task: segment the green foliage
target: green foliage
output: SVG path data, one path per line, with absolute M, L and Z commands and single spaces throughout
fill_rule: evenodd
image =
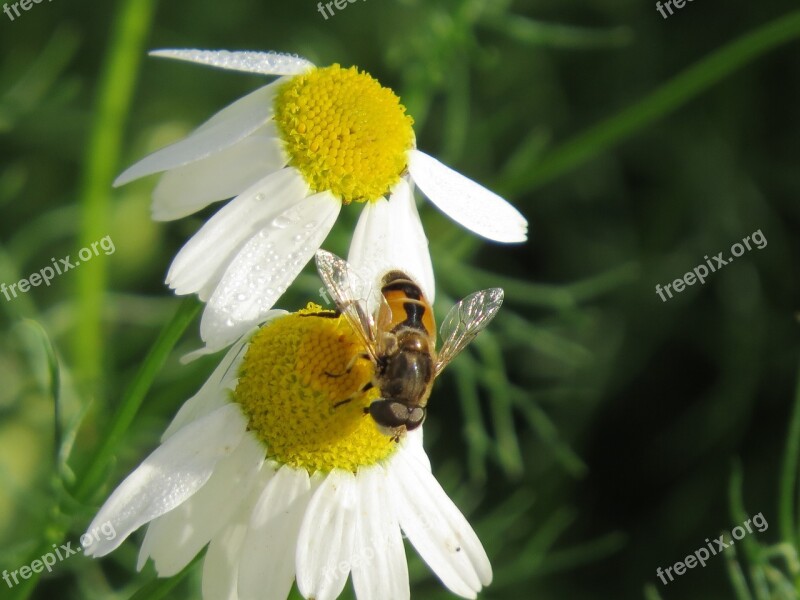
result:
M 531 221 L 531 240 L 524 248 L 486 245 L 424 203 L 419 206 L 434 258 L 439 319 L 456 300 L 479 288 L 503 286 L 507 302 L 493 326 L 437 382 L 426 425 L 426 443 L 436 476 L 477 529 L 496 570 L 485 598 L 731 598 L 762 600 L 794 599 L 800 589 L 798 475 L 800 448 L 800 386 L 791 397 L 797 359 L 799 173 L 797 166 L 800 13 L 791 2 L 723 6 L 696 1 L 665 21 L 648 3 L 578 4 L 500 0 L 369 0 L 323 20 L 312 3 L 156 3 L 151 0 L 123 0 L 115 4 L 42 2 L 13 22 L 0 15 L 0 154 L 0 282 L 10 283 L 108 234 L 119 250 L 0 305 L 0 571 L 28 564 L 55 544 L 77 538 L 109 491 L 152 449 L 179 405 L 199 387 L 214 366 L 215 357 L 180 366 L 177 357 L 198 346 L 196 299 L 177 301 L 161 283 L 169 261 L 206 215 L 155 225 L 148 216 L 153 177 L 114 191 L 110 182 L 126 164 L 176 138 L 261 81 L 256 77 L 146 59 L 146 50 L 161 46 L 295 51 L 319 63 L 357 64 L 397 91 L 414 118 L 418 146 L 508 197 Z M 101 599 L 199 597 L 200 558 L 168 581 L 134 569 L 138 535 L 102 562 L 77 557 L 4 593 L 16 600 L 48 597 Z M 654 573 L 760 511 L 772 527 L 664 586 Z M 770 242 L 666 302 L 652 292 L 759 228 Z M 450 597 L 409 545 L 413 597 Z M 316 299 L 319 281 L 310 267 L 280 302 L 290 310 Z M 358 210 L 347 207 L 324 247 L 344 255 Z

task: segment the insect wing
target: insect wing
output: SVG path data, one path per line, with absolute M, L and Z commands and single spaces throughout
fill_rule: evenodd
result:
M 462 300 L 452 308 L 443 321 L 440 330 L 440 335 L 443 341 L 442 347 L 438 353 L 435 372 L 437 376 L 489 323 L 494 318 L 503 302 L 504 294 L 502 288 L 492 288 L 473 293 Z
M 372 316 L 375 312 L 381 320 L 385 311 L 381 308 L 385 301 L 380 291 L 360 277 L 344 259 L 320 249 L 316 254 L 316 263 L 319 274 L 338 308 L 361 339 L 373 359 L 377 360 L 379 353 L 378 348 L 379 330 Z

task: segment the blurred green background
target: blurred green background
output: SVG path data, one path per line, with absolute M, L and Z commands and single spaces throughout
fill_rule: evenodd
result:
M 162 282 L 173 255 L 215 207 L 172 224 L 151 223 L 148 204 L 155 176 L 114 191 L 109 183 L 126 165 L 190 131 L 209 115 L 264 82 L 255 76 L 148 58 L 145 51 L 166 46 L 297 52 L 319 64 L 358 65 L 398 92 L 413 118 L 419 147 L 511 199 L 530 221 L 530 243 L 510 247 L 482 243 L 423 202 L 420 210 L 432 247 L 441 315 L 450 302 L 478 288 L 501 285 L 508 302 L 488 332 L 437 383 L 426 424 L 426 444 L 437 476 L 475 526 L 495 567 L 495 581 L 482 598 L 766 599 L 799 597 L 797 467 L 800 438 L 798 355 L 800 223 L 800 14 L 792 1 L 728 3 L 695 0 L 664 20 L 652 2 L 420 0 L 355 2 L 325 21 L 313 2 L 184 2 L 59 0 L 36 4 L 13 21 L 0 13 L 0 281 L 9 284 L 109 234 L 116 249 L 16 298 L 0 302 L 0 569 L 16 570 L 58 542 L 76 540 L 105 496 L 154 446 L 171 416 L 212 370 L 217 356 L 181 366 L 177 358 L 199 345 L 196 303 L 173 298 Z M 134 572 L 141 531 L 102 562 L 74 556 L 34 585 L 0 588 L 0 598 L 198 598 L 199 567 L 169 582 L 156 581 L 152 567 Z M 770 527 L 664 586 L 655 575 L 758 512 Z M 664 303 L 654 291 L 759 229 L 768 242 Z M 411 549 L 413 598 L 450 597 Z M 320 283 L 310 267 L 280 303 L 291 310 L 316 297 Z M 359 207 L 347 207 L 324 247 L 344 255 Z

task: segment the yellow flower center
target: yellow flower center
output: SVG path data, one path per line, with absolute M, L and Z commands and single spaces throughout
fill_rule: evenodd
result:
M 295 76 L 280 88 L 275 99 L 274 116 L 292 166 L 298 169 L 312 190 L 318 192 L 329 190 L 344 203 L 376 200 L 387 193 L 407 168 L 407 153 L 414 143 L 411 117 L 405 114 L 405 108 L 391 90 L 381 86 L 377 80 L 353 67 L 346 70 L 335 64 L 329 67 L 314 69 L 302 75 Z
M 372 378 L 374 368 L 370 359 L 356 358 L 363 350 L 363 346 L 345 319 L 331 311 L 325 311 L 311 302 L 306 309 L 278 318 L 260 329 L 253 337 L 243 360 L 233 398 L 240 403 L 249 419 L 249 428 L 257 433 L 267 448 L 267 456 L 280 463 L 310 472 L 343 469 L 355 472 L 359 466 L 375 464 L 393 453 L 397 444 L 380 432 L 373 420 L 363 411 L 378 395 L 377 387 L 365 392 L 360 391 Z

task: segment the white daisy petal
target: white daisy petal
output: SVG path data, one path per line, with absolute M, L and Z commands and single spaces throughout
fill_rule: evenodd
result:
M 421 287 L 430 303 L 434 303 L 435 295 L 435 289 L 434 276 L 428 244 L 428 240 L 423 229 L 411 187 L 404 179 L 394 189 L 389 201 L 389 214 L 390 220 L 394 225 L 394 239 L 392 244 L 393 260 L 396 265 L 401 265 L 415 280 Z
M 269 175 L 252 186 L 220 209 L 183 247 L 173 261 L 168 273 L 166 281 L 179 295 L 196 293 L 209 283 L 221 278 L 231 259 L 264 223 L 275 219 L 285 211 L 300 204 L 308 189 L 301 176 L 293 169 L 287 168 Z
M 104 504 L 89 527 L 89 531 L 110 522 L 117 533 L 113 540 L 101 539 L 86 548 L 86 554 L 90 556 L 104 556 L 119 546 L 134 530 L 178 506 L 195 493 L 207 482 L 219 460 L 233 452 L 244 437 L 247 421 L 238 405 L 228 404 L 198 420 L 189 424 L 167 440 L 145 459 L 135 471 L 125 479 Z
M 454 593 L 466 598 L 474 598 L 484 585 L 491 583 L 492 575 L 491 565 L 479 540 L 467 521 L 436 480 L 427 470 L 421 469 L 416 461 L 409 461 L 402 450 L 394 456 L 389 470 L 392 489 L 392 500 L 398 515 L 401 526 L 420 555 L 448 588 Z
M 263 226 L 233 259 L 205 308 L 200 325 L 201 337 L 210 348 L 222 348 L 261 320 L 313 256 L 332 228 L 340 211 L 341 203 L 328 191 L 302 199 Z
M 394 600 L 404 600 L 410 598 L 409 578 L 405 550 L 399 525 L 395 514 L 387 507 L 391 507 L 386 471 L 381 465 L 359 469 L 356 477 L 359 503 L 361 507 L 356 528 L 352 565 L 352 580 L 358 600 L 383 600 L 387 598 Z
M 421 287 L 428 300 L 433 303 L 435 296 L 435 285 L 427 239 L 423 231 L 410 186 L 405 180 L 401 180 L 395 187 L 388 202 L 382 198 L 376 201 L 366 203 L 354 232 L 347 259 L 357 273 L 369 281 L 377 283 L 386 272 L 395 269 L 401 270 L 411 276 Z
M 206 600 L 239 600 L 237 589 L 238 571 L 238 555 L 248 527 L 243 519 L 231 523 L 212 540 L 206 553 L 204 560 L 202 580 L 202 597 Z
M 404 455 L 412 460 L 416 460 L 420 466 L 431 473 L 431 465 L 430 460 L 423 446 L 423 428 L 420 427 L 407 433 L 403 447 Z
M 335 469 L 324 480 L 310 502 L 298 536 L 296 559 L 297 585 L 303 597 L 319 600 L 335 600 L 344 588 L 350 570 L 355 530 L 358 515 L 355 478 L 352 473 Z
M 197 420 L 229 403 L 230 399 L 226 390 L 233 389 L 244 354 L 244 349 L 249 340 L 250 336 L 242 336 L 226 353 L 223 359 L 197 393 L 183 404 L 174 418 L 161 437 L 162 443 L 186 425 Z
M 246 535 L 251 513 L 254 505 L 263 489 L 275 473 L 269 466 L 265 465 L 258 475 L 249 495 L 232 521 L 212 539 L 204 559 L 202 582 L 202 599 L 207 600 L 239 600 L 237 588 L 241 549 Z
M 204 158 L 232 145 L 247 136 L 266 123 L 273 115 L 273 99 L 281 79 L 252 92 L 218 112 L 186 138 L 149 155 L 124 171 L 114 182 L 114 186 L 120 186 L 144 176 L 182 166 Z
M 163 221 L 181 218 L 202 209 L 213 202 L 234 197 L 269 174 L 283 168 L 287 161 L 278 139 L 273 120 L 230 147 L 208 157 L 169 171 L 162 176 L 153 193 L 152 216 L 154 220 Z
M 295 577 L 295 554 L 297 538 L 305 511 L 311 498 L 312 487 L 306 470 L 282 466 L 264 489 L 253 511 L 241 553 L 238 589 L 240 600 L 285 600 L 289 594 Z
M 354 271 L 366 281 L 378 280 L 389 268 L 390 261 L 388 255 L 391 248 L 391 225 L 389 215 L 389 203 L 384 197 L 374 201 L 365 203 L 353 234 L 348 253 L 347 262 L 352 266 Z
M 239 446 L 232 454 L 220 460 L 208 482 L 196 493 L 181 505 L 150 523 L 140 554 L 138 568 L 141 569 L 149 556 L 153 558 L 159 577 L 170 577 L 181 571 L 223 527 L 231 520 L 249 491 L 264 461 L 265 453 L 263 444 L 252 434 L 246 434 Z
M 425 195 L 441 210 L 456 222 L 482 236 L 498 242 L 524 242 L 527 238 L 527 222 L 523 215 L 506 200 L 419 150 L 413 149 L 409 156 L 409 171 L 414 181 Z
M 301 57 L 289 54 L 274 52 L 211 50 L 183 49 L 163 49 L 152 51 L 148 54 L 152 56 L 182 60 L 226 69 L 271 75 L 293 75 L 300 74 L 314 67 L 313 63 Z

